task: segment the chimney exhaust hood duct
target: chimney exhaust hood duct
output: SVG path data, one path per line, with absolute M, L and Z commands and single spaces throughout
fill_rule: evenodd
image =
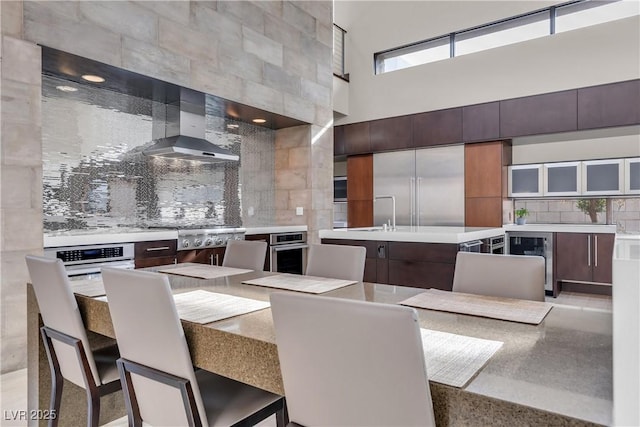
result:
M 205 139 L 205 94 L 180 87 L 180 98 L 178 102 L 162 105 L 164 116 L 160 122 L 155 117 L 163 115 L 153 112 L 153 144 L 143 151 L 144 155 L 193 160 L 210 163 L 225 161 L 238 161 L 240 157 L 225 149 L 217 146 Z

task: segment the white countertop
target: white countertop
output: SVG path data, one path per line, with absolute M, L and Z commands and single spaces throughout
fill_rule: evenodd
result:
M 457 244 L 470 241 L 487 238 L 504 234 L 504 228 L 461 227 L 451 226 L 422 226 L 418 227 L 402 226 L 398 226 L 395 231 L 384 231 L 379 227 L 338 229 L 330 230 L 320 230 L 319 234 L 319 238 L 338 239 L 371 240 L 388 241 L 416 242 L 431 243 L 444 243 Z
M 279 233 L 294 232 L 300 232 L 308 230 L 306 225 L 293 225 L 289 226 L 274 226 L 252 227 L 247 227 L 245 233 L 246 235 L 265 234 Z
M 596 224 L 526 224 L 522 225 L 510 224 L 503 225 L 504 230 L 508 232 L 513 231 L 528 231 L 551 232 L 585 233 L 609 233 L 613 234 L 616 233 L 616 225 Z
M 49 233 L 44 235 L 44 248 L 67 246 L 94 245 L 98 244 L 121 243 L 139 242 L 144 241 L 170 240 L 179 238 L 177 230 L 160 230 L 138 229 L 133 228 L 131 229 L 123 229 L 116 232 L 111 232 L 107 230 L 86 230 L 81 232 L 77 230 L 70 232 Z

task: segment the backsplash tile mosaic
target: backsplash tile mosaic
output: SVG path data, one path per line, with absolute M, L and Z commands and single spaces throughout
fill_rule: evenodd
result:
M 275 131 L 214 116 L 215 106 L 207 104 L 206 139 L 241 156 L 239 162 L 205 163 L 183 160 L 148 157 L 141 153 L 151 142 L 154 123 L 152 119 L 153 101 L 97 88 L 74 84 L 78 92 L 61 92 L 56 86 L 70 86 L 69 82 L 43 75 L 43 137 L 43 203 L 45 232 L 78 231 L 97 228 L 180 227 L 197 227 L 263 225 L 271 224 L 274 216 L 274 181 Z M 243 199 L 252 208 L 243 222 Z M 226 129 L 229 123 L 238 124 L 238 128 Z

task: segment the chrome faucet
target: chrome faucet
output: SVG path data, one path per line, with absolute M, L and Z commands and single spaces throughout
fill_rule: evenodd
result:
M 376 201 L 382 199 L 391 199 L 392 203 L 392 223 L 390 227 L 391 232 L 396 230 L 396 203 L 395 196 L 389 195 L 379 195 L 381 196 L 376 196 L 374 197 L 374 201 Z

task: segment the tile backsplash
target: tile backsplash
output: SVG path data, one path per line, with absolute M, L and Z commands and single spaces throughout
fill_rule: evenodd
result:
M 48 76 L 43 76 L 42 100 L 43 156 L 43 204 L 45 233 L 60 230 L 68 231 L 98 228 L 166 226 L 215 226 L 268 225 L 273 222 L 275 192 L 274 183 L 275 131 L 215 116 L 215 107 L 207 102 L 206 139 L 240 156 L 240 162 L 203 163 L 186 160 L 156 158 L 143 155 L 142 150 L 151 144 L 153 127 L 159 125 L 152 120 L 153 101 L 97 88 L 74 84 Z M 61 92 L 56 86 L 76 86 L 77 92 Z M 237 128 L 227 130 L 227 124 L 237 124 Z M 247 205 L 247 212 L 243 212 L 243 204 Z

